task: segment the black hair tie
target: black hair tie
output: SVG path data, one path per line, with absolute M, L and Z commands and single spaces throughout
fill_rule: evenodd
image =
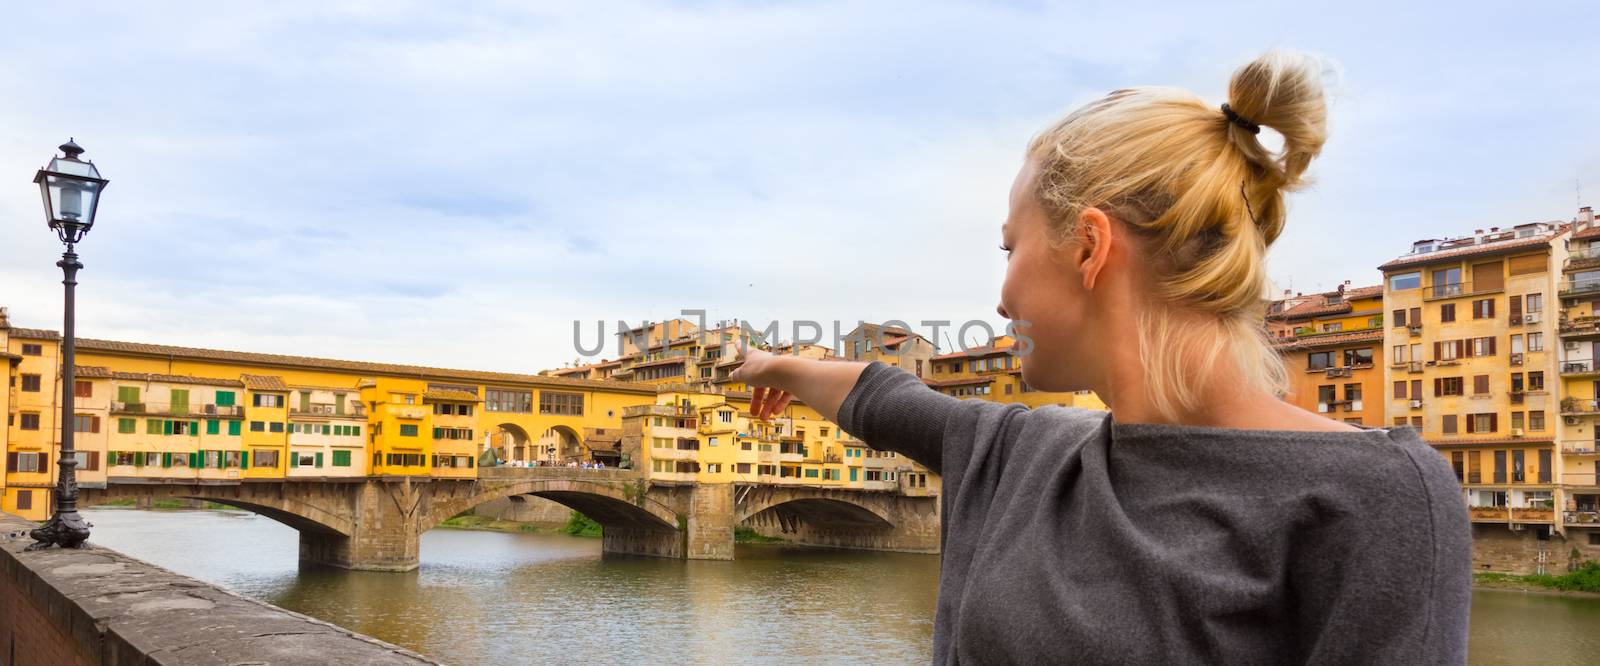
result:
M 1223 103 L 1220 108 L 1228 120 L 1239 127 L 1248 131 L 1254 134 L 1259 134 L 1261 127 L 1256 123 L 1244 117 L 1231 109 L 1228 103 Z

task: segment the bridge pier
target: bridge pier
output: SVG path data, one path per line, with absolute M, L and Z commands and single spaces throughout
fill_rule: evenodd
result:
M 354 513 L 350 535 L 315 530 L 301 529 L 300 534 L 300 559 L 305 562 L 356 570 L 394 572 L 405 572 L 418 568 L 420 534 L 432 525 L 421 525 L 423 511 L 418 510 L 428 497 L 421 488 L 424 484 L 413 484 L 410 479 L 395 480 L 369 480 L 352 489 Z

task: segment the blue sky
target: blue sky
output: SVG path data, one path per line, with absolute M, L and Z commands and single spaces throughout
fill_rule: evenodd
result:
M 999 320 L 994 309 L 1005 261 L 997 247 L 1007 190 L 1029 135 L 1057 116 L 1116 87 L 1180 85 L 1220 104 L 1232 69 L 1275 45 L 1306 49 L 1338 62 L 1327 148 L 1311 169 L 1317 184 L 1292 198 L 1290 221 L 1270 260 L 1274 280 L 1304 291 L 1379 280 L 1374 267 L 1419 239 L 1574 216 L 1582 183 L 1585 204 L 1600 199 L 1600 126 L 1593 121 L 1600 62 L 1591 34 L 1600 10 L 1593 2 L 1451 3 L 1445 11 L 1383 3 L 780 3 L 428 3 L 319 1 L 266 3 L 160 2 L 12 6 L 0 26 L 0 197 L 0 298 L 18 326 L 59 327 L 58 245 L 43 224 L 32 174 L 67 136 L 75 136 L 112 182 L 96 229 L 82 246 L 81 336 L 471 368 L 531 371 L 572 360 L 572 321 L 663 319 L 686 307 L 755 320 Z

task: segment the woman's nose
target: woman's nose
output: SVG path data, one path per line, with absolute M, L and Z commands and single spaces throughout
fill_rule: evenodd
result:
M 1003 318 L 1007 319 L 1011 319 L 1010 315 L 1007 312 L 1002 304 L 997 306 L 997 311 L 999 315 Z

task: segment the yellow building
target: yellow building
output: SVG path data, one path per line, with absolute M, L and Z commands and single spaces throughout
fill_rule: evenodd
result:
M 57 468 L 52 464 L 59 459 L 59 420 L 61 394 L 59 384 L 59 333 L 34 329 L 9 328 L 5 339 L 10 371 L 8 386 L 6 443 L 5 496 L 0 510 L 30 518 L 42 519 L 48 516 Z
M 1531 532 L 1543 540 L 1558 528 L 1553 510 L 1560 470 L 1554 443 L 1558 438 L 1558 395 L 1552 390 L 1559 366 L 1555 322 L 1545 310 L 1554 302 L 1557 279 L 1566 256 L 1567 228 L 1556 224 L 1534 223 L 1507 229 L 1478 230 L 1466 237 L 1417 241 L 1409 254 L 1381 265 L 1385 281 L 1386 341 L 1390 361 L 1384 368 L 1390 417 L 1397 423 L 1419 424 L 1424 438 L 1449 460 L 1463 486 L 1470 513 L 1481 538 L 1493 537 L 1485 528 Z
M 1038 391 L 1027 385 L 1021 376 L 1024 357 L 1011 353 L 1017 341 L 1010 336 L 1002 335 L 995 338 L 991 345 L 939 355 L 931 359 L 931 375 L 924 378 L 924 382 L 939 392 L 955 397 L 976 398 L 999 402 L 1017 402 L 1032 408 L 1047 405 L 1093 409 L 1106 409 L 1105 405 L 1092 391 L 1058 392 Z
M 1376 427 L 1385 426 L 1386 404 L 1383 366 L 1385 329 L 1383 325 L 1384 302 L 1382 285 L 1349 289 L 1348 282 L 1334 291 L 1309 295 L 1295 295 L 1270 303 L 1266 319 L 1270 336 L 1283 356 L 1290 389 L 1284 399 L 1309 411 L 1352 424 Z M 1398 416 L 1394 425 L 1422 425 L 1421 416 L 1412 417 Z M 1395 395 L 1405 392 L 1397 385 Z
M 1560 518 L 1570 540 L 1593 558 L 1600 558 L 1600 372 L 1597 368 L 1600 356 L 1600 318 L 1596 317 L 1595 305 L 1600 299 L 1600 227 L 1595 227 L 1592 207 L 1581 209 L 1571 236 L 1570 254 L 1562 264 L 1562 277 L 1557 290 L 1560 307 L 1557 324 L 1560 341 L 1561 421 L 1559 491 Z

